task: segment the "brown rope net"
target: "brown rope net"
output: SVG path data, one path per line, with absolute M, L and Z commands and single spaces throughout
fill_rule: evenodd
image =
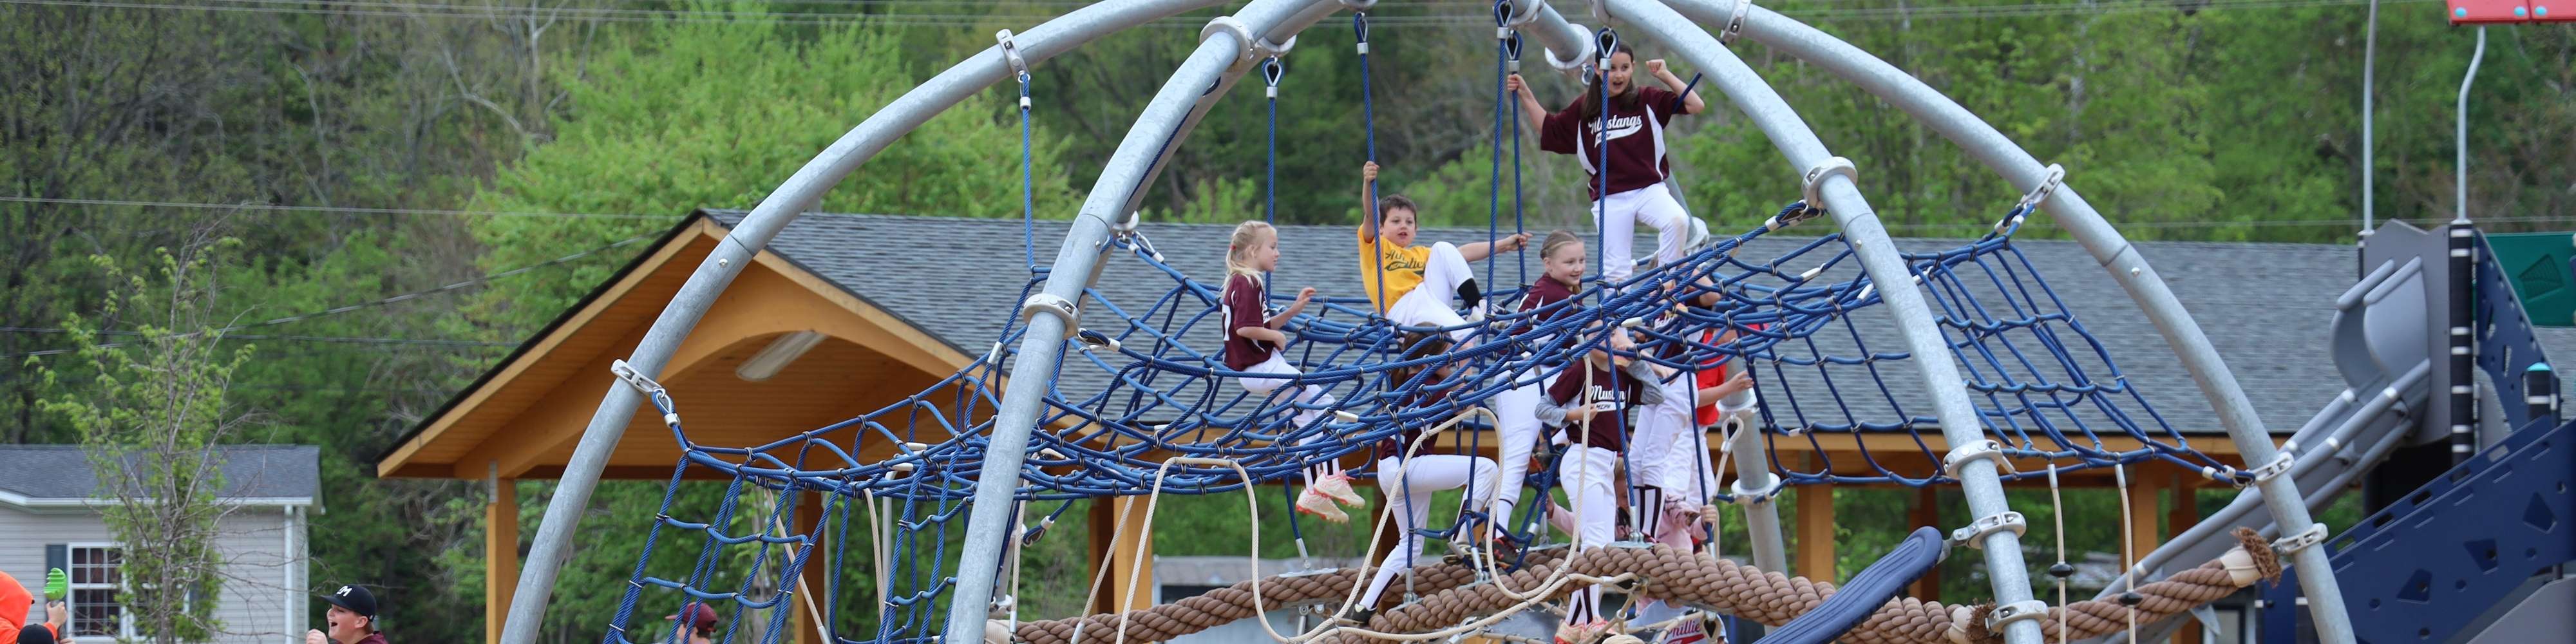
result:
M 1807 613 L 1833 595 L 1836 586 L 1660 545 L 1624 544 L 1582 551 L 1568 558 L 1563 549 L 1534 551 L 1523 568 L 1506 576 L 1504 587 L 1533 589 L 1564 564 L 1583 576 L 1605 578 L 1633 572 L 1639 580 L 1631 592 L 1776 626 Z M 2064 629 L 2071 638 L 2087 638 L 2124 630 L 2134 609 L 2139 624 L 2148 624 L 2226 596 L 2258 579 L 2275 581 L 2280 571 L 2277 555 L 2252 530 L 2238 529 L 2239 546 L 2222 557 L 2134 589 L 2140 598 L 2134 607 L 2111 601 L 2087 600 L 2053 608 L 2039 621 L 2050 642 Z M 1459 624 L 1474 616 L 1490 615 L 1519 603 L 1494 583 L 1476 583 L 1474 570 L 1460 564 L 1418 566 L 1413 585 L 1420 600 L 1382 608 L 1362 629 L 1390 633 L 1426 633 Z M 1839 640 L 1853 644 L 2001 644 L 2002 636 L 1985 628 L 1987 605 L 1967 606 L 1897 597 Z M 1251 581 L 1189 598 L 1124 614 L 1125 640 L 1132 642 L 1162 641 L 1254 616 Z M 1261 580 L 1262 605 L 1271 609 L 1304 603 L 1344 601 L 1363 568 L 1276 576 Z M 1121 614 L 1104 614 L 1020 624 L 1014 640 L 1036 644 L 1072 644 L 1077 628 L 1085 642 L 1115 642 L 1122 623 Z M 1322 644 L 1370 641 L 1359 634 L 1336 632 L 1314 640 Z M 1570 582 L 1554 589 L 1560 595 L 1582 587 Z

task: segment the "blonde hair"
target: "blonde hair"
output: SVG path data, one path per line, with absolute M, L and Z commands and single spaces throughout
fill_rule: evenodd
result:
M 1541 256 L 1542 260 L 1553 258 L 1558 251 L 1567 245 L 1581 243 L 1580 238 L 1568 231 L 1559 228 L 1548 233 L 1542 245 Z
M 1231 235 L 1225 261 L 1228 276 L 1242 275 L 1250 277 L 1256 284 L 1261 283 L 1263 271 L 1252 265 L 1249 253 L 1261 234 L 1268 234 L 1276 239 L 1276 229 L 1264 221 L 1245 221 L 1238 225 Z

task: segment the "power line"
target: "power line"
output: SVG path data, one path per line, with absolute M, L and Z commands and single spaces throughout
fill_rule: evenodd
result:
M 232 204 L 188 202 L 0 196 L 0 202 L 64 205 L 163 208 L 367 214 L 573 218 L 609 218 L 663 220 L 675 220 L 685 215 L 656 215 L 621 213 L 502 212 L 432 209 L 276 205 L 272 204 Z M 1 4 L 15 0 L 0 0 Z
M 494 273 L 421 291 L 323 310 L 318 312 L 279 318 L 221 328 L 216 332 L 228 335 L 236 331 L 297 322 L 383 306 L 481 285 L 546 267 L 559 265 L 653 238 L 658 235 L 641 235 L 624 239 L 613 243 L 502 272 Z M 67 348 L 45 350 L 0 356 L 12 360 L 26 357 L 70 353 L 78 349 Z M 102 347 L 119 347 L 125 343 L 106 343 Z
M 232 334 L 226 333 L 220 339 L 229 340 L 265 340 L 383 345 L 439 346 L 444 347 L 514 347 L 516 343 L 443 339 L 416 339 L 371 337 L 245 334 Z M 39 334 L 68 334 L 78 332 L 72 329 L 35 327 L 0 326 L 0 332 Z M 125 336 L 142 336 L 142 331 L 100 330 L 94 332 L 102 335 Z

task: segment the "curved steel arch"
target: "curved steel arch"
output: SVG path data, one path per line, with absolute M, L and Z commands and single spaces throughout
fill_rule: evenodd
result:
M 2225 361 L 2156 271 L 2071 185 L 2061 185 L 2041 205 L 2137 302 L 2186 368 L 2249 466 L 2273 462 L 2278 453 L 2265 427 Z M 1803 23 L 1758 6 L 1748 6 L 1740 24 L 1742 36 L 1822 68 L 1905 111 L 2027 193 L 2047 182 L 2049 172 L 2037 159 L 1982 119 L 1915 77 L 1858 48 Z M 2348 644 L 2354 640 L 2338 585 L 2332 575 L 2303 575 L 2300 579 L 2322 640 L 2330 644 Z M 2314 523 L 2293 478 L 2277 477 L 2258 483 L 2267 507 L 2278 526 L 2306 526 Z M 1679 12 L 1705 25 L 1725 26 L 1745 0 L 1663 0 Z M 2329 567 L 2325 552 L 2312 547 L 2293 553 L 2294 565 L 2320 570 Z

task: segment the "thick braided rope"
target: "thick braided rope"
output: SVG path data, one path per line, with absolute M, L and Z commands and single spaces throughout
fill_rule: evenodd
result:
M 1247 581 L 1183 600 L 1128 612 L 1127 624 L 1129 640 L 1160 641 L 1189 634 L 1252 616 L 1251 583 Z M 1290 573 L 1262 579 L 1262 607 L 1273 609 L 1307 603 L 1341 601 L 1353 585 L 1363 580 L 1351 568 L 1326 572 Z M 1120 619 L 1116 612 L 1020 624 L 1016 640 L 1033 644 L 1070 644 L 1075 628 L 1081 628 L 1085 642 L 1096 637 L 1114 639 Z M 1415 591 L 1437 594 L 1475 582 L 1476 571 L 1467 565 L 1442 563 L 1418 566 L 1413 569 Z M 1552 565 L 1562 560 L 1564 548 L 1533 550 L 1527 556 L 1532 565 Z M 1397 593 L 1383 595 L 1375 608 L 1386 611 L 1403 602 Z M 1367 567 L 1355 571 L 1370 572 Z
M 1658 545 L 1644 546 L 1623 545 L 1580 552 L 1570 563 L 1580 575 L 1603 576 L 1632 572 L 1644 580 L 1637 594 L 1698 606 L 1776 626 L 1811 611 L 1835 593 L 1835 586 Z M 2159 620 L 2226 596 L 2256 579 L 2277 577 L 2279 569 L 2275 554 L 2248 531 L 2240 531 L 2240 547 L 2228 555 L 2136 589 L 2142 598 L 2136 609 L 2140 624 Z M 1982 625 L 1987 606 L 1968 607 L 1899 597 L 1839 640 L 1856 644 L 1993 644 L 2003 642 L 2000 634 L 1987 632 Z M 1489 583 L 1459 587 L 1377 615 L 1367 627 L 1380 632 L 1421 632 L 1443 628 L 1515 603 Z M 2050 611 L 2042 630 L 2054 641 L 2062 624 L 2072 638 L 2088 638 L 2124 630 L 2130 608 L 2112 601 L 2084 601 Z M 1553 563 L 1524 567 L 1513 581 L 1532 583 L 1548 574 Z M 2231 571 L 2229 558 L 2242 558 Z

